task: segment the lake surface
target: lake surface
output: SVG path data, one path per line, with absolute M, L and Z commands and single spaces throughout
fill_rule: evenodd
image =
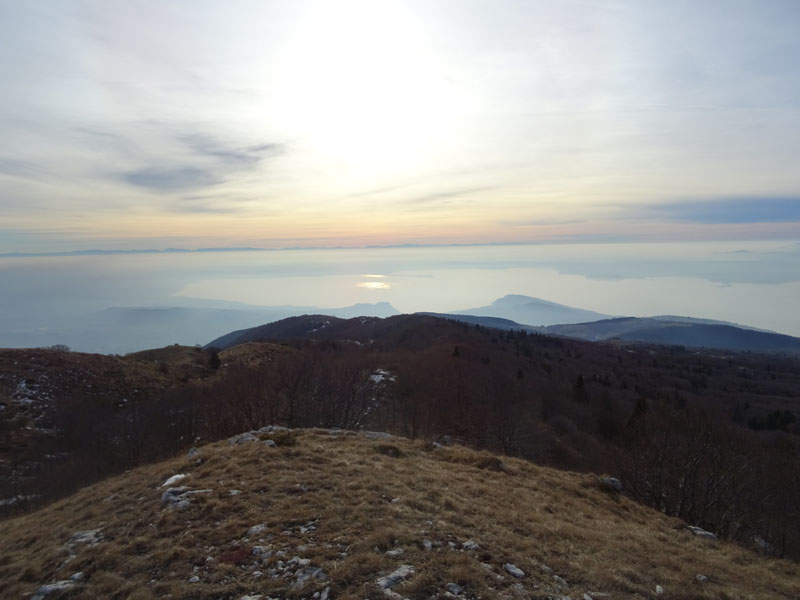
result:
M 340 307 L 362 302 L 389 302 L 400 312 L 432 311 L 443 312 L 485 306 L 505 294 L 522 294 L 608 314 L 641 316 L 669 314 L 726 320 L 800 336 L 800 243 L 793 241 L 652 244 L 583 244 L 288 250 L 19 257 L 0 258 L 0 346 L 37 345 L 65 321 L 88 317 L 110 307 L 171 306 L 235 307 L 239 303 L 263 306 L 291 305 L 325 307 Z

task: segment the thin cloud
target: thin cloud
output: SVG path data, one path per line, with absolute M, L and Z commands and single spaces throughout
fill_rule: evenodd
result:
M 401 201 L 401 204 L 411 206 L 442 205 L 451 204 L 453 200 L 485 191 L 497 190 L 499 186 L 480 186 L 478 187 L 468 187 L 440 192 L 423 195 Z
M 255 197 L 239 197 L 227 195 L 188 195 L 170 203 L 169 208 L 172 212 L 195 214 L 241 214 L 252 210 L 257 205 L 260 213 L 264 214 L 264 208 Z
M 638 211 L 638 215 L 647 218 L 699 224 L 729 224 L 772 223 L 800 221 L 800 197 L 755 197 L 741 197 L 661 203 L 648 206 Z
M 218 185 L 236 174 L 257 169 L 263 160 L 283 152 L 284 148 L 281 144 L 269 143 L 247 146 L 236 146 L 228 144 L 210 135 L 180 132 L 169 136 L 189 152 L 183 164 L 167 167 L 157 167 L 149 165 L 122 174 L 121 178 L 128 184 L 151 191 L 162 193 L 185 191 Z M 211 211 L 195 211 L 198 212 L 219 212 L 215 209 Z
M 214 159 L 229 166 L 236 166 L 247 167 L 257 163 L 267 156 L 276 154 L 282 151 L 282 145 L 268 143 L 246 147 L 230 147 L 210 136 L 198 134 L 178 135 L 179 140 L 185 144 L 192 151 L 202 157 Z
M 213 185 L 221 181 L 206 170 L 189 166 L 171 168 L 145 168 L 126 173 L 122 176 L 125 181 L 134 186 L 157 192 L 171 192 L 198 188 Z

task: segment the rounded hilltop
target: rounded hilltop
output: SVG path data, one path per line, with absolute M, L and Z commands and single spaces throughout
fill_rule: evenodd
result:
M 720 541 L 619 495 L 613 480 L 541 467 L 528 462 L 451 445 L 408 440 L 383 433 L 267 427 L 197 448 L 170 460 L 134 469 L 81 490 L 34 513 L 4 521 L 0 536 L 0 594 L 6 598 L 114 597 L 137 598 L 421 598 L 748 598 L 791 598 L 800 595 L 800 566 L 787 561 L 771 560 L 738 546 Z

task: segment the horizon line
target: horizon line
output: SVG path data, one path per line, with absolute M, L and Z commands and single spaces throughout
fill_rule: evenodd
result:
M 442 248 L 467 247 L 556 245 L 585 244 L 652 244 L 687 243 L 687 240 L 641 240 L 632 238 L 608 239 L 576 238 L 578 239 L 562 239 L 542 241 L 509 241 L 446 243 L 415 243 L 352 245 L 289 246 L 272 248 L 266 247 L 215 247 L 181 248 L 169 247 L 163 248 L 103 249 L 99 248 L 59 251 L 27 252 L 0 252 L 0 258 L 58 257 L 112 255 L 155 254 L 209 253 L 220 252 L 268 252 L 314 250 L 350 250 L 414 248 Z M 704 240 L 703 243 L 730 242 L 735 240 Z M 765 239 L 741 240 L 735 241 L 775 241 L 774 237 Z

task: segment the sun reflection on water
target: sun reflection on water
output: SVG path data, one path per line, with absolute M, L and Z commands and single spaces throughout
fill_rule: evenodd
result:
M 362 281 L 357 284 L 358 288 L 359 287 L 365 288 L 369 290 L 386 290 L 391 288 L 391 286 L 388 282 L 382 281 Z

